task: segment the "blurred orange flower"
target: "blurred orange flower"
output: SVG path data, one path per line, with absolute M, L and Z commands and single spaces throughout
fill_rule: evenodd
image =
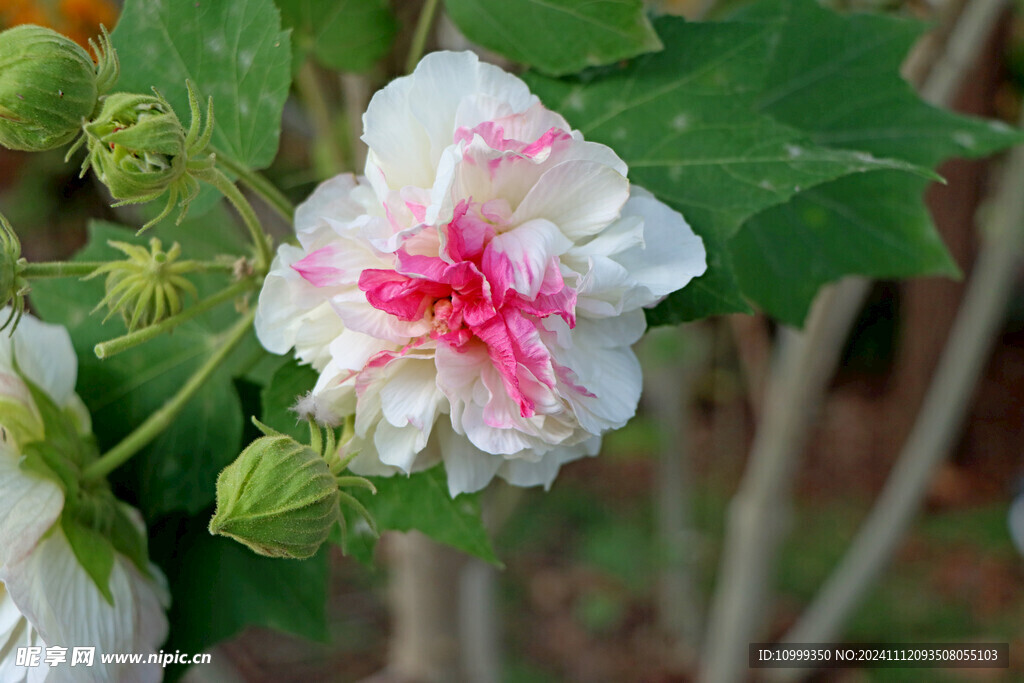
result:
M 7 28 L 22 24 L 30 23 L 48 27 L 61 32 L 85 47 L 89 38 L 98 34 L 100 23 L 111 29 L 116 22 L 118 11 L 112 0 L 6 0 L 0 7 L 0 28 Z

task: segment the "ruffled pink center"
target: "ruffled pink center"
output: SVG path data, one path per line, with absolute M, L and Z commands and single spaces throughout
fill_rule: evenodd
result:
M 516 262 L 492 244 L 501 226 L 493 221 L 499 216 L 486 205 L 462 201 L 456 208 L 453 220 L 441 229 L 442 245 L 437 256 L 410 253 L 404 246 L 395 252 L 395 270 L 367 269 L 360 274 L 358 284 L 371 305 L 404 321 L 425 320 L 430 323 L 429 337 L 462 352 L 471 343 L 484 343 L 492 361 L 501 374 L 506 390 L 518 404 L 523 418 L 535 413 L 535 403 L 530 397 L 537 382 L 551 389 L 556 381 L 556 371 L 549 352 L 541 340 L 538 328 L 541 319 L 557 314 L 571 326 L 575 326 L 576 293 L 562 279 L 557 257 L 550 258 L 540 270 L 526 258 Z M 516 280 L 534 283 L 524 294 Z

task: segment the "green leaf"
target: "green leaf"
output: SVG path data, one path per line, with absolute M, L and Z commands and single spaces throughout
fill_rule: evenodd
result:
M 329 548 L 325 547 L 315 556 L 307 560 L 288 560 L 262 557 L 230 539 L 210 535 L 204 526 L 209 514 L 188 520 L 170 519 L 153 529 L 151 539 L 156 561 L 165 571 L 174 599 L 169 612 L 170 632 L 165 651 L 200 652 L 250 626 L 265 627 L 320 641 L 327 641 L 326 609 L 329 572 Z
M 749 220 L 730 243 L 740 283 L 745 295 L 762 309 L 783 322 L 801 326 L 818 289 L 824 284 L 854 273 L 880 279 L 911 277 L 923 274 L 957 276 L 959 271 L 934 227 L 921 197 L 927 184 L 923 180 L 896 173 L 878 173 L 841 179 L 803 193 L 785 205 L 771 208 Z
M 894 169 L 924 174 L 923 169 L 904 161 L 878 158 L 859 151 L 832 149 L 816 145 L 805 133 L 755 110 L 767 70 L 766 60 L 778 30 L 777 22 L 689 23 L 668 16 L 655 24 L 667 47 L 663 52 L 638 58 L 625 67 L 608 71 L 589 80 L 564 81 L 527 74 L 529 84 L 547 105 L 559 111 L 589 139 L 612 146 L 629 166 L 631 179 L 681 211 L 696 232 L 706 240 L 710 265 L 708 273 L 687 287 L 694 290 L 669 300 L 651 315 L 657 320 L 688 320 L 713 314 L 746 310 L 729 258 L 717 253 L 747 218 L 773 205 L 784 203 L 801 191 L 845 175 L 880 169 Z
M 307 422 L 299 420 L 297 415 L 292 409 L 300 395 L 308 393 L 316 383 L 318 375 L 310 366 L 300 365 L 296 360 L 287 360 L 273 375 L 269 383 L 261 393 L 262 411 L 261 422 L 304 443 L 308 443 L 310 436 Z
M 375 477 L 367 478 L 377 487 L 377 495 L 359 488 L 345 489 L 363 504 L 375 520 L 380 531 L 390 530 L 403 531 L 417 530 L 438 541 L 500 566 L 481 518 L 479 494 L 462 494 L 452 499 L 448 491 L 446 476 L 442 465 L 409 476 Z M 348 521 L 346 551 L 366 563 L 372 558 L 372 535 L 365 523 L 355 513 L 343 507 L 345 516 Z
M 34 282 L 31 302 L 45 319 L 68 326 L 79 361 L 78 391 L 92 416 L 94 430 L 102 450 L 109 449 L 172 396 L 220 343 L 220 333 L 236 319 L 230 304 L 225 304 L 176 328 L 172 333 L 100 362 L 93 353 L 94 344 L 125 333 L 123 322 L 117 316 L 102 324 L 103 312 L 89 313 L 104 294 L 102 278 L 85 281 L 67 279 Z M 230 361 L 206 382 L 168 429 L 117 473 L 117 479 L 135 496 L 145 515 L 151 520 L 174 509 L 197 512 L 213 501 L 217 473 L 240 452 L 243 423 L 239 398 L 231 379 L 239 368 Z M 182 244 L 185 258 L 243 251 L 242 240 L 224 211 L 217 210 L 176 227 L 174 238 Z M 75 258 L 89 261 L 119 258 L 121 254 L 107 245 L 109 239 L 141 244 L 146 240 L 116 225 L 96 222 L 91 225 L 89 243 Z M 195 276 L 194 281 L 202 298 L 228 284 L 225 275 Z M 231 356 L 239 362 L 259 357 L 261 350 L 252 338 Z
M 114 598 L 109 586 L 109 581 L 114 562 L 114 550 L 111 544 L 103 535 L 96 531 L 80 524 L 69 515 L 65 514 L 61 519 L 61 527 L 74 553 L 75 557 L 91 578 L 109 605 L 114 605 Z
M 268 167 L 276 154 L 283 108 L 290 86 L 290 41 L 288 32 L 280 29 L 279 13 L 272 0 L 241 0 L 229 2 L 166 0 L 127 0 L 112 38 L 121 61 L 121 75 L 117 88 L 122 91 L 146 93 L 154 86 L 168 99 L 179 117 L 187 117 L 189 111 L 185 80 L 192 79 L 203 101 L 212 95 L 216 120 L 212 145 L 253 169 Z
M 785 21 L 776 23 L 778 34 L 764 88 L 758 99 L 758 108 L 782 122 L 808 132 L 815 143 L 829 147 L 861 150 L 930 167 L 951 156 L 982 157 L 1024 139 L 1020 132 L 1003 123 L 964 116 L 938 108 L 922 101 L 900 74 L 900 65 L 926 25 L 891 16 L 864 14 L 838 15 L 809 0 L 770 0 L 751 9 L 771 17 L 785 16 Z
M 61 410 L 53 401 L 49 395 L 28 378 L 21 375 L 22 380 L 28 388 L 43 421 L 45 445 L 46 449 L 54 454 L 54 458 L 47 463 L 68 482 L 68 486 L 75 486 L 76 482 L 68 480 L 66 473 L 72 468 L 79 470 L 87 465 L 96 457 L 95 446 L 88 435 L 81 435 L 78 420 L 69 410 Z
M 360 71 L 366 70 L 389 51 L 397 29 L 397 23 L 385 0 L 334 0 L 328 3 L 321 0 L 277 0 L 283 26 L 292 29 L 293 41 L 299 54 L 310 52 L 325 66 L 339 70 Z
M 113 513 L 109 531 L 109 537 L 114 549 L 130 559 L 139 571 L 148 577 L 150 574 L 148 544 L 146 535 L 136 526 L 131 517 L 131 508 L 123 503 L 113 500 Z
M 919 99 L 899 75 L 899 65 L 921 30 L 920 24 L 890 17 L 866 15 L 839 16 L 807 0 L 773 0 L 751 9 L 747 15 L 787 16 L 779 26 L 778 39 L 759 107 L 779 120 L 807 131 L 816 144 L 858 149 L 931 167 L 949 156 L 981 156 L 1023 140 L 1021 133 L 1001 123 L 970 118 L 935 108 Z M 819 286 L 852 273 L 878 278 L 900 278 L 927 274 L 956 276 L 959 272 L 934 228 L 921 197 L 927 183 L 899 173 L 879 172 L 844 178 L 803 192 L 787 205 L 769 209 L 748 221 L 729 244 L 743 293 L 765 311 L 789 324 L 801 325 Z
M 662 48 L 662 44 L 645 15 L 642 0 L 501 0 L 445 0 L 448 16 L 470 40 L 512 59 L 553 75 L 573 73 L 589 66 L 604 65 Z

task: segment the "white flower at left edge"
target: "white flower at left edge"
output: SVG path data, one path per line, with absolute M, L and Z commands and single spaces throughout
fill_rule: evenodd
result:
M 34 682 L 130 682 L 159 681 L 163 672 L 157 664 L 102 664 L 100 654 L 155 652 L 166 638 L 168 627 L 164 609 L 170 602 L 164 578 L 152 564 L 146 577 L 128 557 L 116 552 L 108 584 L 115 603 L 110 605 L 76 557 L 59 521 L 65 508 L 64 492 L 58 483 L 25 467 L 23 449 L 27 444 L 46 438 L 42 415 L 25 379 L 46 394 L 56 407 L 63 410 L 83 436 L 90 431 L 88 414 L 74 390 L 78 366 L 67 330 L 25 315 L 12 336 L 0 335 L 0 515 L 0 679 L 3 683 Z M 38 666 L 19 666 L 16 658 L 19 647 L 66 648 L 66 662 L 48 666 L 43 649 Z M 93 666 L 70 666 L 74 647 L 95 647 Z M 137 511 L 121 503 L 116 504 L 141 531 L 143 521 Z

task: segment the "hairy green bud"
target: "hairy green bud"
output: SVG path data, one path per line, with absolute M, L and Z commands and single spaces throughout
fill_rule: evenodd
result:
M 94 171 L 115 199 L 129 201 L 159 196 L 185 173 L 186 156 L 184 129 L 167 101 L 160 96 L 116 93 L 107 97 L 97 118 L 85 126 L 90 161 Z
M 25 261 L 21 256 L 21 246 L 17 236 L 4 216 L 0 214 L 0 310 L 10 306 L 10 312 L 0 325 L 0 331 L 10 326 L 9 334 L 12 334 L 25 310 L 25 296 L 29 290 L 29 283 L 22 273 L 25 267 Z
M 206 150 L 212 133 L 212 99 L 208 105 L 206 126 L 202 133 L 198 98 L 192 84 L 187 83 L 192 120 L 187 132 L 167 100 L 155 90 L 153 95 L 129 93 L 115 93 L 105 97 L 101 110 L 93 121 L 84 126 L 88 154 L 82 168 L 82 175 L 90 166 L 120 205 L 148 202 L 168 193 L 168 200 L 163 211 L 144 226 L 144 230 L 165 217 L 180 200 L 182 211 L 178 220 L 183 217 L 189 204 L 199 192 L 198 182 L 192 175 L 213 167 L 214 159 Z
M 219 475 L 216 487 L 217 507 L 209 526 L 210 533 L 231 537 L 264 556 L 303 559 L 312 556 L 327 539 L 331 529 L 341 519 L 339 485 L 327 462 L 320 453 L 288 436 L 259 425 L 267 435 L 255 440 Z
M 32 25 L 20 25 L 0 33 L 0 144 L 11 149 L 27 151 L 43 151 L 67 144 L 80 134 L 83 120 L 91 116 L 96 109 L 99 96 L 117 77 L 117 59 L 105 30 L 98 46 L 93 44 L 100 66 L 74 41 L 50 29 Z

